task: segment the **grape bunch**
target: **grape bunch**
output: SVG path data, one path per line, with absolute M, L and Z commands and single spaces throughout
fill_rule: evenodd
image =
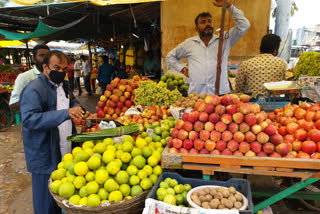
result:
M 161 82 L 157 83 L 152 81 L 144 81 L 139 83 L 139 88 L 135 90 L 135 97 L 134 101 L 136 105 L 141 104 L 139 105 L 149 106 L 156 105 L 161 106 L 165 106 L 169 107 L 171 104 L 175 103 L 178 99 L 182 97 L 182 94 L 176 89 L 175 89 L 171 91 L 166 88 L 167 86 L 165 83 Z
M 320 76 L 320 54 L 314 51 L 312 52 L 306 52 L 302 53 L 296 66 L 294 75 L 296 79 L 301 75 L 314 76 Z

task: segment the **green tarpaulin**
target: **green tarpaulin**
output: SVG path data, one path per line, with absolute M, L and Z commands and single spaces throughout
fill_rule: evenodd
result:
M 22 33 L 12 32 L 0 29 L 0 34 L 4 35 L 5 38 L 9 40 L 21 40 L 28 39 L 39 38 L 53 34 L 61 30 L 63 30 L 71 27 L 79 23 L 87 17 L 87 15 L 77 20 L 65 25 L 60 27 L 56 27 L 50 26 L 42 22 L 41 18 L 37 27 L 34 32 L 28 33 Z

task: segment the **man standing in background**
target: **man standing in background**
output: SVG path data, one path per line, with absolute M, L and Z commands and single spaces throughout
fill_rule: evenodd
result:
M 43 70 L 42 66 L 43 62 L 43 59 L 46 54 L 50 52 L 49 46 L 45 45 L 36 45 L 33 49 L 32 51 L 33 55 L 33 61 L 35 64 L 33 68 L 23 73 L 19 74 L 15 81 L 15 83 L 13 91 L 12 91 L 9 104 L 12 109 L 19 110 L 20 108 L 19 97 L 21 92 L 26 85 L 31 81 L 39 77 Z
M 98 76 L 99 86 L 100 86 L 102 90 L 102 94 L 104 94 L 105 89 L 106 91 L 106 86 L 111 83 L 112 74 L 114 74 L 114 67 L 108 63 L 108 58 L 107 56 L 103 56 L 103 58 L 104 64 L 99 67 Z
M 74 65 L 74 73 L 75 85 L 78 89 L 78 96 L 81 96 L 82 92 L 81 85 L 80 85 L 81 69 L 81 60 L 77 59 Z
M 92 67 L 91 63 L 86 56 L 82 55 L 81 54 L 80 58 L 82 62 L 83 71 L 84 79 L 84 84 L 85 88 L 88 93 L 89 96 L 92 96 L 92 93 L 90 83 L 90 79 L 91 75 Z

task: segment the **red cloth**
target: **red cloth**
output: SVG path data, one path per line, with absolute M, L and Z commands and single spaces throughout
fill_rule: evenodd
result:
M 74 64 L 72 63 L 73 64 L 69 64 L 66 70 L 68 77 L 69 78 L 74 78 Z

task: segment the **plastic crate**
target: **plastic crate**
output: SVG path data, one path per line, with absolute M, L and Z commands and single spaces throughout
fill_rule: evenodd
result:
M 232 178 L 226 181 L 206 180 L 190 178 L 185 178 L 180 175 L 177 173 L 163 172 L 159 177 L 156 183 L 153 187 L 150 192 L 147 196 L 147 198 L 151 198 L 156 199 L 156 192 L 159 187 L 159 184 L 168 177 L 177 180 L 179 184 L 189 184 L 193 187 L 192 188 L 204 185 L 215 185 L 219 186 L 228 187 L 232 186 L 236 188 L 236 190 L 243 194 L 248 200 L 248 206 L 247 210 L 241 211 L 238 212 L 241 214 L 249 214 L 253 213 L 253 206 L 251 189 L 249 181 L 244 179 Z
M 250 102 L 254 104 L 255 103 L 259 104 L 262 110 L 266 112 L 272 112 L 276 109 L 278 108 L 282 108 L 286 105 L 290 103 L 290 97 L 270 97 L 266 97 L 259 95 L 258 95 L 257 99 L 253 101 L 251 100 Z

